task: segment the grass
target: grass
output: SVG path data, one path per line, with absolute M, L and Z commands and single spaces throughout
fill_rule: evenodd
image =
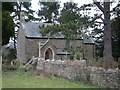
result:
M 50 77 L 50 78 L 42 76 L 41 74 L 40 76 L 33 74 L 31 74 L 27 72 L 4 72 L 2 76 L 2 87 L 5 88 L 97 88 L 96 86 L 92 86 L 84 83 L 80 83 L 72 82 L 71 81 L 56 77 Z
M 0 71 L 0 90 L 2 89 L 2 75 Z

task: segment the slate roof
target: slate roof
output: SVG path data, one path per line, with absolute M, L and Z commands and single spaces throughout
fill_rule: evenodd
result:
M 48 36 L 47 35 L 43 37 L 42 36 L 40 33 L 40 29 L 39 26 L 42 26 L 44 24 L 45 28 L 47 25 L 54 25 L 50 23 L 42 23 L 30 22 L 24 22 L 23 24 L 25 32 L 25 36 L 29 38 L 48 38 Z M 94 44 L 95 43 L 93 39 L 91 38 L 85 38 L 84 40 L 83 38 L 83 43 L 88 44 Z M 49 38 L 63 38 L 64 40 L 64 35 L 60 32 L 57 33 L 52 37 Z
M 28 37 L 42 37 L 39 32 L 39 23 L 25 22 L 24 24 L 23 22 L 25 32 L 25 36 Z
M 42 26 L 44 24 L 45 28 L 47 25 L 54 25 L 50 23 L 42 23 L 30 22 L 24 22 L 23 25 L 24 25 L 25 35 L 26 37 L 37 38 L 43 38 L 41 34 L 40 35 L 40 30 L 39 26 Z M 64 35 L 60 32 L 58 33 L 57 33 L 52 37 L 49 38 L 64 38 Z M 44 37 L 44 38 L 48 38 L 48 35 L 47 35 L 45 36 Z
M 84 44 L 95 44 L 95 42 L 92 37 L 88 37 L 90 38 L 86 37 L 88 38 L 83 39 Z

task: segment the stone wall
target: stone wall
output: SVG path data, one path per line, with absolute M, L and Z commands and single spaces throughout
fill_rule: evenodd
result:
M 118 78 L 119 74 L 118 71 L 120 70 L 116 69 L 113 70 L 113 69 L 106 70 L 102 68 L 98 68 L 94 67 L 86 66 L 86 61 L 82 60 L 83 61 L 62 61 L 58 60 L 56 61 L 52 61 L 38 60 L 37 67 L 37 71 L 44 71 L 46 73 L 53 74 L 53 75 L 62 77 L 72 80 L 74 80 L 88 82 L 94 85 L 97 85 L 103 87 L 114 88 L 118 88 Z

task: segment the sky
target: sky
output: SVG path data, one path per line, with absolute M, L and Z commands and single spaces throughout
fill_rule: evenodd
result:
M 94 3 L 93 2 L 92 0 L 58 0 L 61 2 L 60 5 L 62 7 L 63 7 L 63 3 L 72 1 L 78 4 L 79 7 L 84 4 Z M 41 7 L 38 5 L 39 0 L 32 0 L 32 9 L 36 11 L 39 11 L 37 10 Z M 37 17 L 37 14 L 35 14 L 35 17 Z M 48 1 L 49 1 L 50 0 L 48 0 Z
M 63 7 L 63 5 L 66 1 L 67 2 L 73 1 L 73 2 L 78 4 L 78 8 L 79 7 L 85 4 L 89 4 L 93 3 L 93 0 L 56 0 L 62 2 L 60 3 L 60 7 Z M 35 14 L 38 12 L 38 10 L 40 7 L 38 4 L 39 0 L 32 0 L 32 9 L 36 11 L 37 12 L 33 15 L 37 18 L 38 16 L 39 15 Z M 114 1 L 114 4 L 118 3 L 119 0 L 111 0 L 109 1 Z M 97 7 L 95 8 L 91 11 L 93 13 L 90 15 L 94 15 L 94 12 Z M 43 1 L 53 1 L 51 0 L 40 0 Z M 96 1 L 103 2 L 103 0 L 102 0 L 98 0 Z M 98 10 L 97 13 L 100 13 Z M 107 1 L 108 0 L 106 0 L 106 1 Z M 114 5 L 113 4 L 113 6 L 114 6 Z M 112 8 L 112 7 L 111 6 L 111 8 Z

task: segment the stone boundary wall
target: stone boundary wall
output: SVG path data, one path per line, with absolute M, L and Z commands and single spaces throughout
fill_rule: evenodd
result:
M 118 83 L 119 79 L 119 74 L 120 70 L 118 69 L 111 69 L 107 70 L 102 68 L 98 68 L 94 67 L 86 66 L 86 61 L 84 60 L 80 61 L 74 60 L 76 61 L 60 61 L 62 60 L 52 61 L 38 60 L 37 67 L 37 71 L 45 71 L 43 72 L 51 74 L 53 75 L 62 77 L 72 80 L 81 81 L 88 82 L 94 85 L 97 85 L 102 87 L 113 88 L 117 88 L 119 87 Z

